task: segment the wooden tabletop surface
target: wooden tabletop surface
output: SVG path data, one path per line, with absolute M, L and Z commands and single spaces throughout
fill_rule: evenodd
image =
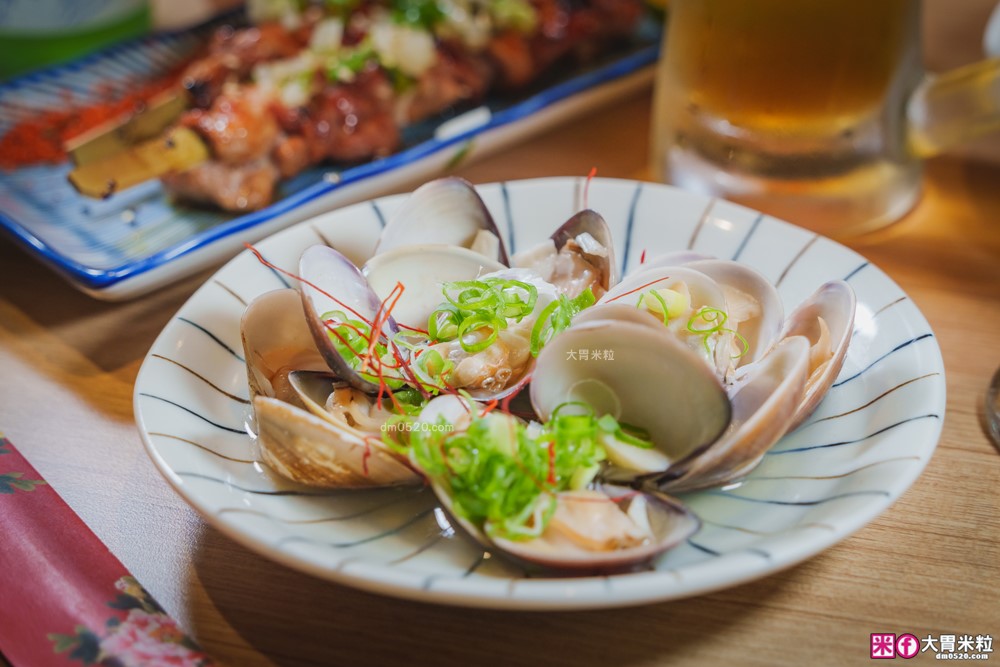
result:
M 438 607 L 377 596 L 313 579 L 245 550 L 206 524 L 161 478 L 143 449 L 132 417 L 132 389 L 141 361 L 157 334 L 208 273 L 130 303 L 106 304 L 82 295 L 5 239 L 0 240 L 0 428 L 168 611 L 222 663 L 234 665 L 607 665 L 781 664 L 836 665 L 867 662 L 870 632 L 992 635 L 1000 648 L 1000 453 L 984 434 L 984 392 L 1000 356 L 1000 167 L 952 157 L 927 163 L 923 201 L 905 219 L 879 234 L 847 242 L 896 280 L 927 316 L 943 350 L 949 400 L 941 443 L 924 473 L 893 507 L 855 535 L 802 565 L 758 581 L 699 598 L 622 610 L 523 614 Z M 583 173 L 595 165 L 602 177 L 646 178 L 650 97 L 643 92 L 457 172 L 475 182 Z

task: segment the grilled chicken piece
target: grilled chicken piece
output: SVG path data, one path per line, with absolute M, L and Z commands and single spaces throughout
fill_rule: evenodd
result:
M 396 105 L 396 120 L 402 125 L 407 125 L 439 113 L 459 103 L 481 100 L 492 85 L 494 78 L 494 69 L 487 56 L 466 52 L 452 44 L 441 44 L 437 50 L 437 59 L 434 65 L 419 78 L 412 89 L 404 92 L 399 96 Z
M 213 205 L 228 211 L 243 212 L 260 209 L 272 201 L 279 174 L 278 169 L 268 158 L 261 158 L 242 166 L 229 165 L 216 161 L 209 161 L 183 172 L 164 175 L 162 180 L 166 188 L 179 199 L 196 203 Z
M 302 135 L 309 150 L 310 163 L 316 163 L 325 160 L 348 162 L 360 161 L 389 154 L 399 146 L 399 129 L 393 117 L 394 92 L 391 84 L 383 71 L 376 67 L 369 67 L 358 74 L 352 82 L 323 87 L 306 107 L 281 114 L 282 127 L 290 135 Z
M 207 141 L 216 159 L 221 162 L 234 165 L 246 163 L 267 155 L 275 145 L 279 130 L 277 122 L 269 107 L 270 101 L 264 98 L 251 86 L 231 86 L 218 95 L 208 110 L 196 109 L 186 112 L 180 121 L 181 125 L 193 128 Z
M 290 178 L 298 174 L 310 164 L 308 145 L 303 137 L 298 135 L 287 136 L 281 135 L 272 153 L 272 158 L 283 179 Z
M 570 56 L 583 60 L 591 58 L 609 41 L 626 36 L 631 32 L 644 10 L 639 0 L 591 0 L 587 3 L 576 0 L 534 0 L 533 4 L 539 19 L 539 30 L 530 35 L 513 30 L 506 30 L 495 36 L 489 43 L 488 50 L 498 70 L 499 87 L 510 90 L 525 86 L 558 61 Z
M 181 77 L 182 84 L 191 97 L 194 107 L 208 108 L 229 79 L 245 79 L 256 63 L 295 56 L 308 44 L 309 32 L 291 31 L 276 23 L 267 23 L 254 27 L 236 30 L 229 26 L 223 26 L 216 31 L 209 46 L 207 55 L 192 62 Z

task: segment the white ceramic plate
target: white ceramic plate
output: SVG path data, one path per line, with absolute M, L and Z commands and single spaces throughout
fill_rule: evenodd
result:
M 619 259 L 626 270 L 635 268 L 643 256 L 686 247 L 747 263 L 777 284 L 788 311 L 828 279 L 845 278 L 858 294 L 857 326 L 841 377 L 810 421 L 778 443 L 746 482 L 734 487 L 691 494 L 684 498 L 705 523 L 700 533 L 659 559 L 650 571 L 606 577 L 530 578 L 452 533 L 428 491 L 331 492 L 300 487 L 281 480 L 260 463 L 244 425 L 250 414 L 238 323 L 246 303 L 263 292 L 286 286 L 284 279 L 246 252 L 233 259 L 193 295 L 160 335 L 143 364 L 135 388 L 135 414 L 145 445 L 168 481 L 217 528 L 249 548 L 292 567 L 370 591 L 433 602 L 485 607 L 537 609 L 613 607 L 690 596 L 738 584 L 787 568 L 837 543 L 881 513 L 911 485 L 929 460 L 939 436 L 945 407 L 945 379 L 939 348 L 925 318 L 895 283 L 861 256 L 835 242 L 745 208 L 662 185 L 597 178 L 589 189 L 589 205 L 604 215 L 614 231 Z M 540 241 L 581 206 L 582 178 L 553 178 L 488 185 L 479 188 L 513 251 Z M 389 197 L 339 210 L 289 228 L 256 246 L 269 261 L 292 270 L 302 250 L 316 243 L 330 243 L 358 262 L 370 254 L 383 221 L 401 203 L 401 197 Z

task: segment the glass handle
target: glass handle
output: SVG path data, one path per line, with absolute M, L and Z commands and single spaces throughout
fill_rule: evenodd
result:
M 912 94 L 907 107 L 909 149 L 918 157 L 929 157 L 989 132 L 1000 130 L 1000 58 L 991 58 L 938 75 L 928 75 Z

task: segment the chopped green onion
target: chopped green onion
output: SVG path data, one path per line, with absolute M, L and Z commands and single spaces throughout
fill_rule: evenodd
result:
M 548 343 L 557 332 L 553 320 L 553 315 L 560 306 L 560 301 L 556 300 L 549 304 L 540 314 L 530 334 L 530 349 L 532 356 L 537 356 L 544 344 Z
M 458 330 L 463 318 L 460 310 L 450 305 L 446 305 L 440 307 L 431 313 L 428 322 L 428 336 L 431 341 L 446 341 L 455 339 L 458 335 Z
M 458 330 L 458 337 L 464 350 L 471 353 L 479 352 L 485 349 L 495 341 L 499 334 L 499 327 L 495 319 L 485 315 L 477 313 L 463 320 Z M 467 334 L 481 330 L 489 331 L 485 338 L 476 342 L 470 342 L 466 339 Z
M 391 5 L 393 20 L 401 24 L 419 27 L 429 30 L 447 16 L 436 0 L 392 0 Z
M 557 300 L 549 304 L 541 313 L 532 329 L 530 337 L 530 349 L 532 356 L 537 356 L 543 346 L 549 342 L 555 335 L 569 327 L 574 316 L 581 311 L 595 303 L 596 299 L 591 288 L 589 287 L 576 297 L 572 299 L 560 294 Z
M 445 359 L 437 350 L 427 349 L 416 358 L 414 365 L 435 383 L 442 383 L 455 368 L 455 364 L 451 360 Z
M 749 344 L 746 338 L 733 329 L 724 326 L 728 319 L 728 315 L 720 309 L 709 307 L 703 307 L 692 317 L 687 324 L 688 331 L 702 336 L 706 352 L 711 353 L 711 349 L 708 340 L 713 333 L 732 333 L 740 343 L 743 349 L 738 354 L 732 355 L 733 360 L 740 358 L 749 352 Z M 713 326 L 707 328 L 699 328 L 695 326 L 695 320 L 700 317 L 705 322 Z
M 650 434 L 644 429 L 623 423 L 619 423 L 610 415 L 605 415 L 598 420 L 598 425 L 602 431 L 611 435 L 617 440 L 623 443 L 633 446 L 645 449 L 651 449 L 653 445 Z
M 729 316 L 723 311 L 719 309 L 705 306 L 700 309 L 691 317 L 687 324 L 687 330 L 692 333 L 701 334 L 710 334 L 721 330 Z M 699 317 L 705 322 L 712 325 L 710 328 L 696 328 L 695 323 Z
M 395 391 L 393 394 L 396 400 L 388 402 L 388 406 L 390 410 L 395 410 L 397 404 L 402 411 L 400 416 L 416 416 L 423 408 L 427 401 L 421 393 L 414 388 L 407 386 Z
M 638 446 L 651 447 L 648 437 L 641 429 L 620 424 L 610 415 L 597 418 L 588 404 L 569 402 L 556 407 L 547 425 L 529 428 L 510 416 L 493 413 L 481 417 L 473 410 L 468 428 L 450 432 L 446 429 L 409 429 L 404 432 L 404 440 L 387 442 L 397 451 L 406 453 L 419 468 L 448 491 L 455 512 L 482 528 L 490 536 L 518 540 L 530 539 L 544 532 L 555 506 L 555 495 L 562 491 L 586 488 L 593 480 L 607 456 L 601 442 L 601 434 L 612 434 L 621 441 Z
M 369 342 L 373 334 L 371 325 L 360 320 L 350 318 L 344 311 L 334 310 L 321 315 L 321 320 L 327 324 L 327 333 L 338 354 L 356 371 L 369 360 Z M 378 339 L 372 351 L 378 361 L 377 365 L 391 367 L 395 365 L 394 355 L 387 344 L 381 338 L 381 334 L 376 334 Z M 405 383 L 392 370 L 393 377 L 380 377 L 373 373 L 359 371 L 359 375 L 364 379 L 375 384 L 384 384 L 389 388 L 394 390 L 403 387 Z
M 354 47 L 342 49 L 334 60 L 330 61 L 326 68 L 327 78 L 331 81 L 350 81 L 365 68 L 368 63 L 378 60 L 378 56 L 369 39 L 365 39 Z
M 460 281 L 445 283 L 442 290 L 446 303 L 433 311 L 428 320 L 428 336 L 434 342 L 444 342 L 458 339 L 464 351 L 474 353 L 483 350 L 496 340 L 500 331 L 507 328 L 509 319 L 518 322 L 531 314 L 537 301 L 537 287 L 526 282 L 493 277 L 480 280 Z M 465 335 L 481 329 L 487 331 L 485 338 L 477 341 L 467 339 Z
M 746 338 L 741 334 L 734 330 L 728 330 L 734 335 L 740 344 L 742 348 L 740 352 L 731 356 L 732 359 L 737 359 L 741 358 L 749 352 L 749 344 Z

